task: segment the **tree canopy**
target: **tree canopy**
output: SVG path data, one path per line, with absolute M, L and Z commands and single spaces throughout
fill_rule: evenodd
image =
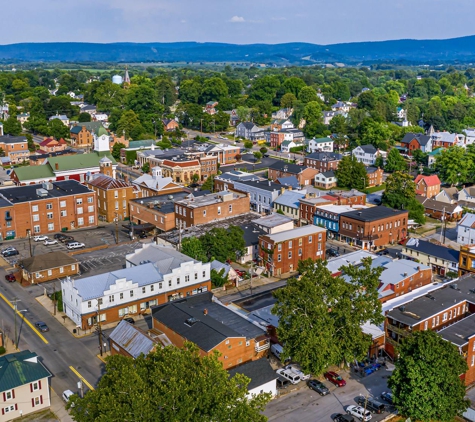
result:
M 352 189 L 356 189 L 363 190 L 368 187 L 369 180 L 367 174 L 365 165 L 357 160 L 355 156 L 351 155 L 352 156 L 344 156 L 339 163 L 338 168 L 335 173 L 337 178 L 337 182 L 338 186 Z
M 386 162 L 386 164 L 384 167 L 385 171 L 392 172 L 399 171 L 403 171 L 407 169 L 407 165 L 404 158 L 403 158 L 398 149 L 394 148 L 392 148 L 388 154 Z

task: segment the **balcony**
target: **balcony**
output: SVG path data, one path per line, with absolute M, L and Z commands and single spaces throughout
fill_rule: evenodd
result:
M 398 327 L 391 324 L 387 324 L 386 326 L 387 330 L 391 330 L 391 331 L 404 337 L 406 337 L 410 335 L 410 333 L 408 330 L 402 329 Z
M 393 346 L 394 347 L 398 347 L 399 345 L 400 344 L 391 338 L 392 337 L 387 336 L 385 340 L 386 342 L 387 343 Z
M 264 340 L 259 342 L 256 342 L 255 347 L 255 352 L 258 353 L 266 350 L 270 348 L 270 343 L 269 339 Z

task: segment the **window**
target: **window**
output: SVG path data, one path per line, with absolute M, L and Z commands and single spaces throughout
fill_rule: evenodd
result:
M 159 284 L 159 290 L 160 288 L 161 290 L 163 285 L 161 281 Z
M 122 293 L 120 293 L 120 297 L 119 295 L 120 299 L 122 299 L 124 298 L 124 294 Z
M 150 291 L 153 292 L 154 290 L 154 285 L 151 285 L 150 287 Z
M 289 241 L 288 243 L 288 247 L 291 248 L 292 248 L 292 241 Z
M 119 194 L 118 196 L 118 192 L 116 189 L 114 192 L 114 198 L 118 198 Z
M 94 216 L 89 216 L 88 218 L 89 224 L 94 224 Z
M 176 282 L 178 286 L 180 283 L 180 277 L 177 277 L 177 278 Z
M 47 272 L 48 276 L 51 276 L 52 275 L 52 271 L 50 268 Z
M 206 271 L 202 271 L 202 277 L 205 278 L 206 278 Z
M 93 199 L 95 199 L 91 196 L 92 197 L 88 197 L 87 200 L 88 203 L 93 203 Z
M 217 210 L 217 214 L 220 215 L 221 215 L 221 207 L 219 206 Z
M 308 243 L 312 243 L 312 236 L 309 236 L 308 239 Z
M 83 214 L 83 208 L 82 207 L 78 207 L 77 210 L 77 214 Z
M 52 203 L 47 203 L 46 205 L 46 209 L 52 209 L 53 205 Z
M 474 366 L 475 364 L 475 355 L 472 355 L 471 366 Z
M 206 216 L 206 210 L 203 210 L 203 216 Z
M 92 306 L 92 302 L 90 301 L 88 301 L 88 308 L 91 308 Z
M 289 259 L 292 258 L 292 253 L 290 250 L 288 253 L 288 257 Z
M 146 287 L 142 287 L 142 293 L 145 294 L 146 292 Z
M 32 401 L 33 406 L 37 406 L 41 404 L 42 404 L 42 396 L 38 396 L 40 397 L 35 397 Z
M 130 297 L 133 297 L 134 295 L 134 291 L 132 290 L 130 290 Z
M 77 205 L 81 205 L 83 202 L 82 198 L 80 198 L 76 199 L 76 201 Z
M 38 212 L 38 205 L 33 205 L 32 208 L 32 212 Z
M 5 392 L 5 400 L 12 400 L 10 399 L 14 398 L 14 395 L 13 390 L 10 390 Z
M 17 406 L 16 403 L 15 405 L 11 405 L 4 408 L 3 409 L 3 413 L 5 413 L 5 414 L 10 412 L 16 410 Z
M 114 302 L 114 295 L 110 295 L 112 296 L 109 296 L 109 301 L 110 303 Z
M 88 206 L 88 212 L 94 212 L 94 206 L 90 205 L 92 206 Z
M 33 221 L 39 221 L 39 215 L 38 214 L 34 214 L 33 217 Z
M 187 275 L 185 277 L 185 282 L 189 282 L 190 277 L 191 276 Z
M 84 225 L 84 220 L 81 216 L 77 221 L 78 221 L 78 226 L 80 226 Z
M 39 233 L 40 231 L 40 227 L 39 225 L 35 225 L 34 228 L 34 233 Z
M 75 268 L 75 264 L 72 264 L 71 266 L 71 270 L 73 270 L 74 272 Z
M 60 216 L 62 217 L 66 217 L 67 215 L 67 211 L 65 210 L 61 210 L 60 212 Z
M 302 238 L 299 238 L 298 244 L 300 245 L 298 246 L 302 246 Z
M 172 288 L 172 280 L 169 280 L 168 284 L 170 288 L 171 286 Z
M 442 318 L 443 323 L 445 321 L 447 321 L 447 313 L 446 311 L 443 315 L 443 320 Z
M 278 244 L 278 251 L 281 251 L 282 249 L 282 244 Z
M 194 278 L 196 280 L 198 280 L 198 273 L 195 273 Z
M 48 231 L 54 231 L 54 223 L 49 223 L 48 226 Z
M 298 253 L 299 256 L 302 256 L 302 250 L 303 249 L 299 248 Z
M 53 219 L 53 214 L 54 213 L 51 212 L 47 213 L 47 219 Z
M 428 328 L 428 321 L 426 320 L 424 324 L 424 330 L 427 330 Z
M 432 328 L 435 327 L 435 318 L 432 318 Z
M 232 213 L 232 204 L 230 204 L 229 207 L 229 213 Z
M 60 206 L 61 208 L 65 208 L 66 206 L 66 201 L 60 201 Z

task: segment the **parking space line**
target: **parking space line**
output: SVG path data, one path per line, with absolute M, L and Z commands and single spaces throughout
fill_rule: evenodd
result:
M 69 366 L 69 367 L 73 373 L 75 373 L 78 377 L 89 389 L 94 390 L 94 387 L 78 372 L 73 366 Z

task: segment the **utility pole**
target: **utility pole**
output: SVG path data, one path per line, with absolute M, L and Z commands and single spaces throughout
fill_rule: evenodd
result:
M 180 219 L 179 224 L 179 236 L 178 251 L 181 251 L 182 235 L 181 228 L 182 230 L 182 222 Z
M 119 216 L 117 212 L 115 212 L 115 230 L 116 244 L 120 243 L 119 242 L 119 232 L 118 228 Z
M 29 249 L 30 257 L 34 256 L 32 254 L 31 234 L 31 230 L 29 229 L 27 229 L 27 232 L 29 244 Z
M 56 297 L 56 290 L 55 281 L 53 281 L 53 315 L 56 315 L 57 302 Z
M 445 208 L 444 206 L 443 211 L 441 218 L 442 224 L 440 238 L 441 243 L 442 241 L 442 235 L 444 231 L 445 214 Z M 444 243 L 445 241 L 445 232 L 444 234 Z
M 202 137 L 203 135 L 203 124 L 202 126 L 203 119 L 200 119 L 200 125 L 201 131 L 200 129 L 201 135 Z
M 447 218 L 445 214 L 445 207 L 444 209 L 444 229 L 443 229 L 444 231 L 443 244 L 445 244 L 446 238 L 446 232 L 447 222 Z
M 14 309 L 13 307 L 14 313 L 14 340 L 13 342 L 15 346 L 15 349 L 18 349 L 17 330 L 17 302 L 22 301 L 16 297 L 12 300 L 12 301 L 14 305 Z
M 97 323 L 98 335 L 99 343 L 100 355 L 103 356 L 102 333 L 101 327 L 100 310 L 100 299 L 102 298 L 99 298 L 98 301 L 97 306 L 98 304 L 97 317 Z

